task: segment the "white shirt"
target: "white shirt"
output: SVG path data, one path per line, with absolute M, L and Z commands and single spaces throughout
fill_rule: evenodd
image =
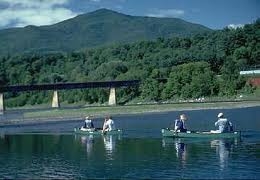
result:
M 110 119 L 106 121 L 104 125 L 106 129 L 107 127 L 108 131 L 116 130 L 115 129 L 114 121 L 111 119 Z
M 219 128 L 219 132 L 221 133 L 230 131 L 228 129 L 229 125 L 233 125 L 225 118 L 219 118 L 217 122 L 215 122 L 215 126 L 218 126 Z

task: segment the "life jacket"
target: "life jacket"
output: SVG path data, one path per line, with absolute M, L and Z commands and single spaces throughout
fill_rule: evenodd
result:
M 91 120 L 87 119 L 86 121 L 85 119 L 85 128 L 94 128 L 93 122 Z
M 182 121 L 178 119 L 176 119 L 175 122 L 175 129 L 177 127 L 176 131 L 177 130 L 181 130 L 185 128 L 182 126 L 184 126 Z

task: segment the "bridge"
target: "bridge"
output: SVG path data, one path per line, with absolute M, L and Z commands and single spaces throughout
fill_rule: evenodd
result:
M 9 92 L 14 92 L 35 91 L 41 91 L 52 90 L 54 91 L 52 101 L 52 107 L 55 108 L 61 107 L 60 106 L 58 92 L 58 90 L 80 89 L 91 88 L 110 88 L 110 93 L 108 103 L 110 105 L 116 105 L 116 88 L 123 87 L 139 86 L 141 82 L 140 80 L 126 80 L 122 81 L 99 81 L 95 82 L 75 83 L 67 83 L 47 84 L 26 85 L 2 86 L 0 86 L 0 114 L 4 114 L 5 109 L 4 100 L 4 93 Z M 164 80 L 159 80 L 162 81 Z

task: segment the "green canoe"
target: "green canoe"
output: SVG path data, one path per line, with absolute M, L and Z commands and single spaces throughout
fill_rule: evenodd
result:
M 104 133 L 103 133 L 101 129 L 89 130 L 83 130 L 79 128 L 74 128 L 74 132 L 77 134 L 90 135 L 117 135 L 122 134 L 122 130 L 118 129 L 110 131 L 108 131 Z
M 240 131 L 236 132 L 224 133 L 220 133 L 202 132 L 192 132 L 188 131 L 187 133 L 183 132 L 175 132 L 174 130 L 170 129 L 166 128 L 168 129 L 163 129 L 161 130 L 162 134 L 163 137 L 167 137 L 182 138 L 236 138 L 241 136 L 241 132 Z

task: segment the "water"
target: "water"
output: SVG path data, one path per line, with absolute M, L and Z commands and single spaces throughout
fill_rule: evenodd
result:
M 139 178 L 154 179 L 193 179 L 197 178 L 202 179 L 256 179 L 260 177 L 260 107 L 252 107 L 254 108 L 232 109 L 221 109 L 233 123 L 237 129 L 241 130 L 243 135 L 241 139 L 185 139 L 161 138 L 160 128 L 168 127 L 179 114 L 184 112 L 174 112 L 121 116 L 117 116 L 113 117 L 117 126 L 125 130 L 122 136 L 90 136 L 74 135 L 72 129 L 77 126 L 81 126 L 83 122 L 77 121 L 72 121 L 57 123 L 42 124 L 38 123 L 30 125 L 1 127 L 0 130 L 1 135 L 0 142 L 0 178 L 16 178 L 20 179 L 35 178 L 57 178 L 61 179 L 74 178 L 125 178 L 134 179 Z M 207 130 L 214 129 L 214 123 L 216 116 L 220 110 L 202 110 L 198 111 L 191 111 L 185 112 L 189 118 L 188 123 L 189 128 L 195 130 Z M 103 119 L 96 119 L 93 123 L 97 126 L 102 126 Z

